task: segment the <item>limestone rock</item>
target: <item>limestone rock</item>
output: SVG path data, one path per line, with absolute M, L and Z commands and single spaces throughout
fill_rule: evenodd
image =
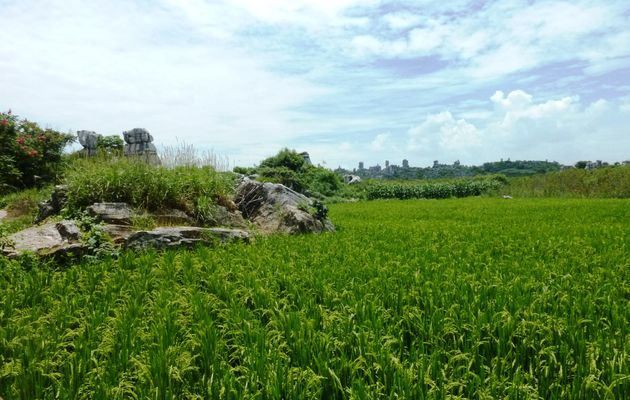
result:
M 325 216 L 325 208 L 319 203 L 280 184 L 265 183 L 244 179 L 236 189 L 235 201 L 243 215 L 257 226 L 265 233 L 283 232 L 292 234 L 299 233 L 334 231 L 334 226 Z
M 141 156 L 145 158 L 147 162 L 154 163 L 159 163 L 159 159 L 157 156 L 157 150 L 153 143 L 153 137 L 146 129 L 140 128 L 135 128 L 131 130 L 123 132 L 124 142 L 125 140 L 124 153 L 125 156 Z
M 77 131 L 77 135 L 80 143 L 84 148 L 84 152 L 89 156 L 95 155 L 97 151 L 98 138 L 102 136 L 93 131 L 81 130 L 82 131 Z
M 90 215 L 98 220 L 108 224 L 121 225 L 130 225 L 131 221 L 132 211 L 128 204 L 116 202 L 105 202 L 103 203 L 95 203 L 86 209 L 89 214 Z
M 6 210 L 0 210 L 0 221 L 5 218 L 7 217 L 8 213 Z
M 11 235 L 8 238 L 13 244 L 2 250 L 3 254 L 10 257 L 17 256 L 26 252 L 31 252 L 42 256 L 55 257 L 62 254 L 66 254 L 70 251 L 83 251 L 83 245 L 79 242 L 81 235 L 80 230 L 73 221 L 64 220 L 56 223 L 49 223 L 39 226 L 31 227 Z
M 182 227 L 165 227 L 157 228 L 151 231 L 141 231 L 131 234 L 126 241 L 125 247 L 129 249 L 133 249 L 137 250 L 149 248 L 155 248 L 159 249 L 185 247 L 192 247 L 198 244 L 208 245 L 237 241 L 249 242 L 249 235 L 246 231 L 234 229 L 216 228 L 205 228 L 184 226 Z
M 187 215 L 184 211 L 176 209 L 163 209 L 152 214 L 155 220 L 158 225 L 190 225 L 194 223 L 194 219 Z
M 67 202 L 67 197 L 68 185 L 57 185 L 54 189 L 49 200 L 42 202 L 38 204 L 38 214 L 35 220 L 36 224 L 44 220 L 50 216 L 59 214 L 65 206 Z
M 104 232 L 108 234 L 111 238 L 114 243 L 118 245 L 122 245 L 126 242 L 127 238 L 133 234 L 134 232 L 131 226 L 129 225 L 104 224 L 102 228 Z

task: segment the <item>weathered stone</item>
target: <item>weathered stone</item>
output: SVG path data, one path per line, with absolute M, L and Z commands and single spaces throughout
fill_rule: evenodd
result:
M 0 210 L 0 220 L 1 220 L 7 217 L 8 213 L 6 210 Z
M 147 130 L 142 128 L 135 128 L 131 130 L 123 132 L 124 139 L 126 143 L 124 147 L 124 152 L 125 156 L 141 156 L 145 158 L 147 162 L 154 163 L 159 163 L 159 159 L 157 156 L 157 150 L 153 143 L 153 138 Z
M 59 253 L 66 253 L 70 250 L 76 250 L 84 246 L 78 242 L 80 238 L 80 231 L 74 222 L 70 221 L 62 221 L 57 223 L 50 223 L 39 226 L 31 227 L 11 235 L 8 238 L 11 244 L 2 250 L 3 254 L 10 257 L 17 256 L 26 252 L 31 252 L 46 257 L 55 256 Z
M 97 151 L 98 138 L 102 136 L 93 131 L 81 130 L 82 131 L 77 131 L 77 135 L 80 143 L 84 148 L 83 152 L 84 151 L 87 155 L 91 156 L 95 155 Z
M 155 220 L 158 225 L 190 225 L 194 223 L 194 219 L 192 218 L 182 210 L 174 209 L 163 209 L 152 214 Z
M 125 247 L 129 249 L 133 249 L 137 250 L 151 248 L 163 249 L 167 248 L 188 247 L 192 247 L 199 244 L 208 245 L 238 241 L 249 242 L 249 235 L 246 231 L 234 229 L 214 228 L 206 228 L 183 226 L 185 227 L 165 227 L 157 228 L 151 231 L 141 231 L 133 233 L 126 241 Z
M 246 228 L 247 224 L 240 211 L 230 212 L 226 207 L 220 206 L 215 206 L 203 222 L 204 224 L 212 226 L 219 226 L 237 228 Z
M 251 221 L 264 233 L 284 232 L 293 234 L 300 233 L 334 231 L 334 227 L 330 221 L 317 209 L 318 203 L 301 194 L 294 191 L 281 184 L 265 183 L 245 179 L 236 189 L 235 201 L 244 217 Z
M 114 244 L 123 245 L 126 241 L 129 236 L 135 232 L 130 225 L 125 225 L 103 224 L 103 231 L 108 234 L 111 238 Z
M 81 232 L 75 222 L 67 220 L 62 220 L 64 221 L 57 222 L 55 226 L 57 230 L 60 234 L 62 238 L 71 242 L 75 241 L 79 241 L 81 237 Z
M 98 220 L 108 224 L 121 225 L 130 225 L 131 221 L 132 211 L 128 204 L 116 202 L 106 202 L 104 203 L 95 203 L 86 209 L 89 214 L 90 215 Z
M 49 200 L 38 204 L 38 214 L 35 220 L 36 224 L 44 220 L 50 216 L 59 214 L 65 206 L 67 202 L 67 197 L 68 185 L 57 185 L 54 189 Z

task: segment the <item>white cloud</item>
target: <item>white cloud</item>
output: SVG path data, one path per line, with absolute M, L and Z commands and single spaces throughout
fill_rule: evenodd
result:
M 478 129 L 472 124 L 463 119 L 456 120 L 450 112 L 447 111 L 436 114 L 429 115 L 424 122 L 417 126 L 409 129 L 408 134 L 409 138 L 408 147 L 412 150 L 420 150 L 424 152 L 431 151 L 436 152 L 438 146 L 445 150 L 457 150 L 466 151 L 479 145 L 481 138 Z
M 490 100 L 495 110 L 490 113 L 484 110 L 477 111 L 478 122 L 473 124 L 463 119 L 457 119 L 448 111 L 429 115 L 422 123 L 408 130 L 408 148 L 416 154 L 429 158 L 460 158 L 475 163 L 502 158 L 523 159 L 549 159 L 571 164 L 580 159 L 606 159 L 610 161 L 620 161 L 628 158 L 627 150 L 630 146 L 630 135 L 627 127 L 630 126 L 630 100 L 609 101 L 602 99 L 584 105 L 576 95 L 536 102 L 533 96 L 522 90 L 515 90 L 507 94 L 497 90 Z
M 390 135 L 387 133 L 382 133 L 375 136 L 375 137 L 370 144 L 370 147 L 372 150 L 379 151 L 383 150 L 388 141 Z

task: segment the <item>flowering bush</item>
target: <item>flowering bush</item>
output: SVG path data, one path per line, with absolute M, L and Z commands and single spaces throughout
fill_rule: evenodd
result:
M 62 153 L 65 146 L 74 140 L 74 135 L 64 134 L 51 129 L 43 129 L 36 124 L 25 119 L 21 120 L 9 110 L 5 113 L 0 113 L 0 192 L 6 192 L 12 190 L 35 186 L 37 179 L 43 182 L 52 181 L 57 177 L 62 158 Z

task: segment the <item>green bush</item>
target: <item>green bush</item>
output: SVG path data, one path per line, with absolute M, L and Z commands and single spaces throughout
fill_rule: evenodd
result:
M 407 183 L 398 183 L 372 182 L 366 186 L 365 191 L 367 200 L 384 199 L 417 199 L 421 198 L 434 199 L 441 199 L 453 197 L 461 197 L 478 196 L 498 189 L 502 186 L 502 182 L 497 179 L 462 179 L 458 180 L 430 183 L 426 182 L 413 184 Z
M 175 208 L 195 213 L 198 198 L 205 197 L 214 201 L 230 195 L 233 189 L 233 175 L 229 173 L 220 173 L 210 167 L 177 167 L 171 169 L 159 166 L 150 165 L 141 161 L 132 159 L 106 159 L 78 159 L 66 172 L 66 182 L 68 186 L 68 207 L 70 211 L 78 211 L 96 202 L 124 202 L 134 207 L 153 211 L 166 208 Z
M 4 193 L 33 186 L 47 182 L 53 182 L 58 178 L 62 165 L 62 153 L 65 146 L 75 140 L 73 135 L 60 133 L 51 129 L 43 129 L 36 124 L 25 119 L 21 120 L 10 112 L 0 114 L 0 193 Z
M 299 192 L 318 197 L 325 196 L 335 196 L 344 187 L 341 178 L 331 170 L 321 167 L 311 165 L 304 160 L 303 156 L 295 151 L 284 148 L 274 156 L 267 158 L 261 162 L 259 167 L 253 168 L 235 167 L 234 172 L 240 173 L 248 175 L 255 174 L 259 174 L 259 180 L 268 182 L 279 183 Z

